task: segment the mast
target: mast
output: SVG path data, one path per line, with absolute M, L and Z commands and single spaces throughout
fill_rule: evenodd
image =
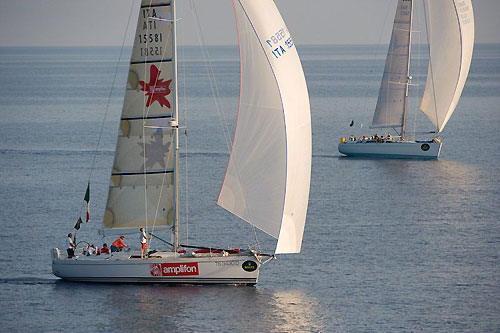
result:
M 174 119 L 172 124 L 175 134 L 175 143 L 174 188 L 174 203 L 175 219 L 173 232 L 174 234 L 174 250 L 177 254 L 180 242 L 180 230 L 179 207 L 179 176 L 178 172 L 179 158 L 179 149 L 178 116 L 178 100 L 177 77 L 177 56 L 176 23 L 177 19 L 176 16 L 176 0 L 171 0 L 172 37 L 172 69 L 173 97 Z
M 408 104 L 409 88 L 411 79 L 410 72 L 411 57 L 412 43 L 412 39 L 413 13 L 413 0 L 410 0 L 410 17 L 409 34 L 408 57 L 406 77 L 403 108 L 403 122 L 401 134 L 401 140 L 406 140 L 407 113 Z

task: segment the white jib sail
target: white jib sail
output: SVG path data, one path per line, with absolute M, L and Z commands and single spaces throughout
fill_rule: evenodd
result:
M 372 128 L 400 127 L 403 125 L 405 94 L 405 89 L 407 78 L 409 55 L 412 2 L 412 0 L 399 0 L 396 10 L 392 33 L 383 76 L 379 92 L 377 104 L 373 118 L 372 124 Z
M 471 0 L 450 0 L 448 1 L 426 1 L 427 7 L 430 56 L 427 80 L 421 105 L 421 109 L 436 127 L 438 132 L 442 131 L 455 109 L 465 84 L 469 71 L 472 57 L 474 40 L 474 18 Z
M 159 227 L 172 224 L 174 219 L 173 202 L 173 167 L 174 163 L 173 132 L 169 125 L 169 121 L 172 116 L 172 51 L 170 11 L 170 1 L 160 0 L 142 0 L 131 59 L 125 96 L 120 123 L 120 131 L 117 143 L 106 209 L 103 223 L 105 228 L 121 228 L 153 226 Z
M 272 0 L 233 0 L 239 40 L 241 64 L 241 81 L 238 117 L 232 149 L 224 180 L 217 204 L 279 240 L 274 253 L 300 253 L 309 195 L 312 143 L 309 98 L 303 70 L 295 46 L 279 12 Z

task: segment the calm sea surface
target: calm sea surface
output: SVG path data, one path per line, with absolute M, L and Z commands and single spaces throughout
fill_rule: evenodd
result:
M 106 285 L 63 282 L 51 274 L 50 248 L 64 246 L 64 239 L 78 218 L 120 51 L 119 48 L 0 48 L 0 309 L 0 331 L 93 332 L 99 331 L 238 332 L 402 332 L 413 331 L 438 332 L 499 332 L 500 324 L 500 45 L 477 45 L 463 97 L 442 135 L 443 149 L 439 161 L 350 159 L 340 157 L 336 147 L 341 136 L 368 133 L 384 64 L 384 47 L 362 46 L 307 46 L 299 48 L 310 91 L 313 126 L 313 162 L 310 201 L 302 251 L 300 255 L 285 255 L 263 267 L 257 287 L 133 285 Z M 189 136 L 183 142 L 182 169 L 187 155 L 189 163 L 182 201 L 183 242 L 200 245 L 242 247 L 257 245 L 252 228 L 214 205 L 229 155 L 215 104 L 206 76 L 205 65 L 196 48 L 180 49 L 181 111 L 185 110 Z M 97 234 L 103 214 L 130 52 L 126 50 L 120 63 L 101 142 L 97 150 L 97 165 L 92 174 L 91 221 L 78 232 L 78 238 L 98 244 L 112 239 L 101 239 Z M 215 70 L 222 111 L 232 133 L 236 114 L 239 78 L 238 49 L 230 47 L 208 48 Z M 419 114 L 411 113 L 410 128 L 431 130 L 430 123 Z M 271 252 L 276 241 L 258 231 L 261 250 Z M 422 91 L 424 76 L 416 74 L 416 78 Z

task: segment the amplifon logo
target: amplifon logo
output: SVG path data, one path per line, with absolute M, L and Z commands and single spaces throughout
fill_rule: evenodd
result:
M 150 265 L 150 270 L 151 276 L 159 277 L 160 276 L 184 276 L 199 275 L 198 263 L 196 262 L 194 263 L 175 263 L 153 264 Z
M 150 107 L 156 100 L 160 105 L 161 107 L 166 106 L 169 108 L 171 108 L 170 102 L 167 100 L 167 96 L 171 93 L 170 85 L 173 80 L 168 80 L 166 81 L 160 77 L 161 71 L 154 64 L 150 66 L 150 78 L 149 82 L 139 81 L 139 83 L 141 86 L 141 91 L 146 92 L 146 96 L 148 96 L 146 103 L 146 107 Z

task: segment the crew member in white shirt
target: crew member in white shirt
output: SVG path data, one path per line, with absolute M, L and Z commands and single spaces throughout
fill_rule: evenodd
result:
M 147 236 L 144 228 L 141 227 L 140 229 L 140 233 L 139 237 L 141 244 L 141 259 L 144 259 L 144 254 L 147 248 Z
M 75 247 L 72 237 L 72 234 L 70 233 L 69 232 L 68 237 L 66 240 L 66 246 L 68 257 L 68 259 L 70 259 L 74 257 L 74 249 L 76 249 L 76 245 Z

